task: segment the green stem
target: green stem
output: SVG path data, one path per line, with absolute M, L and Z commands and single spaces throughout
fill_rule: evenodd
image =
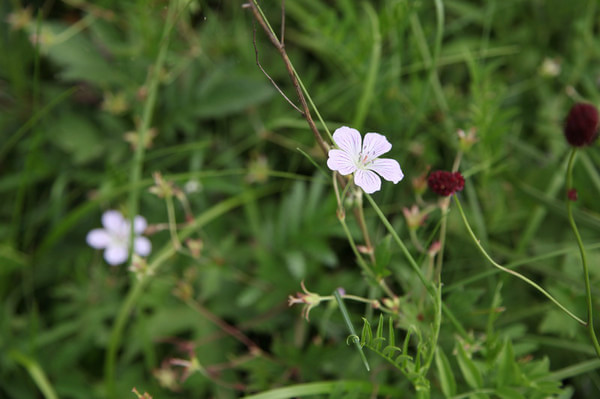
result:
M 347 326 L 352 336 L 353 343 L 354 343 L 359 353 L 365 367 L 367 371 L 370 371 L 370 367 L 362 348 L 360 341 L 351 321 L 349 315 L 342 298 L 337 290 L 334 292 L 334 296 L 338 304 L 340 311 Z
M 587 317 L 587 322 L 586 326 L 588 330 L 591 340 L 597 355 L 600 359 L 600 345 L 595 333 L 593 319 L 593 306 L 588 266 L 586 252 L 579 232 L 573 217 L 573 201 L 569 199 L 567 201 L 567 209 L 569 222 L 575 236 L 580 252 L 583 269 L 586 293 Z M 566 184 L 567 190 L 571 190 L 573 188 L 572 181 L 572 175 L 577 149 L 573 148 L 569 159 L 567 171 Z
M 174 206 L 172 196 L 168 195 L 165 200 L 166 200 L 168 219 L 169 230 L 171 238 L 172 243 L 175 250 L 181 250 L 181 243 L 178 237 L 177 230 L 177 225 Z
M 129 209 L 131 221 L 131 238 L 134 235 L 134 227 L 133 218 L 138 214 L 139 200 L 140 193 L 138 189 L 142 174 L 143 162 L 144 162 L 146 137 L 152 120 L 154 109 L 157 99 L 157 95 L 161 71 L 165 62 L 168 46 L 169 36 L 174 23 L 178 2 L 169 2 L 166 22 L 162 33 L 159 50 L 155 63 L 151 67 L 148 79 L 148 96 L 144 104 L 141 121 L 138 130 L 138 140 L 134 155 L 133 164 L 130 176 L 130 185 L 133 189 L 130 191 L 129 200 Z M 132 254 L 134 240 L 130 239 L 130 244 L 129 253 Z
M 39 363 L 32 358 L 18 351 L 13 349 L 7 355 L 25 368 L 43 395 L 45 399 L 58 399 L 58 395 L 56 393 L 44 371 L 40 366 Z
M 545 296 L 570 317 L 577 321 L 579 323 L 585 326 L 586 322 L 581 319 L 571 312 L 549 293 L 535 282 L 515 271 L 507 268 L 495 262 L 483 247 L 475 235 L 467 219 L 458 197 L 454 194 L 454 199 L 460 214 L 469 234 L 477 247 L 484 256 L 493 266 L 522 280 L 537 290 Z
M 437 295 L 436 290 L 432 283 L 427 279 L 410 253 L 405 245 L 381 210 L 369 194 L 364 194 L 388 231 L 396 243 L 400 248 L 411 267 L 413 269 L 431 297 L 435 302 Z

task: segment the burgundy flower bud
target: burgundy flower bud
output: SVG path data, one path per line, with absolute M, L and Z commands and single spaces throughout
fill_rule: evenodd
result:
M 576 189 L 574 188 L 568 189 L 567 196 L 569 200 L 574 202 L 577 201 L 578 197 L 578 194 Z
M 442 196 L 448 196 L 453 194 L 457 191 L 461 191 L 464 186 L 464 179 L 460 172 L 434 171 L 429 176 L 428 181 L 428 185 L 431 190 L 438 194 Z
M 586 146 L 592 144 L 598 135 L 599 119 L 599 114 L 596 107 L 587 103 L 576 103 L 570 110 L 565 122 L 564 131 L 566 139 L 570 145 L 577 147 Z

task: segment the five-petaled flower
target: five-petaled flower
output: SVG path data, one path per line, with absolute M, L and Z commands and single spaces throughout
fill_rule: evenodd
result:
M 448 196 L 453 194 L 457 191 L 461 191 L 464 186 L 464 179 L 460 172 L 451 172 L 439 170 L 432 172 L 429 176 L 428 181 L 428 185 L 432 191 L 439 195 L 444 196 Z
M 363 141 L 358 130 L 343 126 L 334 131 L 333 140 L 340 149 L 329 150 L 327 164 L 330 169 L 338 172 L 342 175 L 348 175 L 354 173 L 354 182 L 368 194 L 381 190 L 381 180 L 378 175 L 395 184 L 402 180 L 404 175 L 398 162 L 392 159 L 377 158 L 388 151 L 393 147 L 384 135 L 376 133 L 366 133 Z
M 107 210 L 102 216 L 102 224 L 104 228 L 99 228 L 91 230 L 87 235 L 86 240 L 89 245 L 96 249 L 104 249 L 104 258 L 106 262 L 113 266 L 121 264 L 127 261 L 129 253 L 130 221 L 125 219 L 119 211 L 113 210 Z M 151 251 L 151 241 L 147 238 L 140 235 L 146 229 L 147 223 L 145 218 L 138 215 L 133 219 L 134 227 L 134 242 L 133 249 L 135 253 L 141 256 L 147 256 Z

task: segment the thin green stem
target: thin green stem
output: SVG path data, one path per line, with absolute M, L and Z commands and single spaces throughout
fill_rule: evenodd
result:
M 597 355 L 600 359 L 600 345 L 596 336 L 593 321 L 593 305 L 587 258 L 585 249 L 579 232 L 573 217 L 573 201 L 569 199 L 567 201 L 567 209 L 569 222 L 574 234 L 580 251 L 586 292 L 587 318 L 587 328 L 593 345 Z M 569 160 L 567 170 L 566 184 L 567 190 L 573 189 L 572 174 L 577 151 L 577 149 L 573 147 Z
M 352 336 L 353 343 L 354 343 L 359 353 L 365 367 L 367 371 L 370 371 L 370 367 L 362 348 L 360 341 L 351 321 L 349 315 L 342 298 L 337 290 L 334 292 L 334 296 L 338 304 L 340 311 L 347 326 Z
M 483 247 L 475 235 L 467 219 L 458 197 L 454 194 L 454 199 L 460 214 L 469 234 L 477 247 L 487 260 L 495 267 L 520 279 L 528 284 L 537 290 L 545 296 L 570 317 L 579 323 L 585 326 L 587 323 L 578 317 L 570 311 L 549 293 L 535 282 L 515 271 L 507 268 L 495 262 Z
M 43 395 L 45 399 L 58 399 L 56 392 L 51 384 L 44 371 L 36 360 L 18 351 L 13 349 L 7 355 L 25 368 L 36 385 Z
M 437 295 L 436 290 L 432 283 L 427 279 L 405 245 L 379 207 L 369 194 L 364 194 L 388 231 L 396 243 L 400 248 L 411 267 L 415 272 L 432 299 L 435 301 Z
M 372 263 L 374 266 L 376 261 L 375 257 L 374 250 L 367 227 L 366 222 L 364 215 L 364 205 L 362 199 L 362 190 L 358 199 L 358 205 L 356 214 L 357 216 L 357 221 L 359 225 L 360 229 L 365 240 L 366 248 L 367 246 L 369 256 Z
M 355 242 L 348 227 L 344 217 L 340 217 L 340 213 L 338 211 L 338 218 L 343 228 L 351 248 L 357 259 L 357 262 L 365 274 L 379 284 L 386 294 L 392 299 L 395 295 L 385 283 L 383 279 L 377 277 L 372 270 L 365 261 L 357 247 Z
M 155 63 L 151 67 L 148 79 L 148 96 L 144 104 L 141 121 L 138 130 L 138 140 L 134 155 L 133 164 L 130 176 L 130 186 L 132 189 L 129 194 L 129 207 L 131 222 L 131 238 L 134 235 L 134 227 L 133 218 L 138 214 L 139 200 L 140 193 L 137 188 L 141 179 L 145 152 L 145 148 L 146 136 L 150 128 L 156 103 L 161 71 L 165 62 L 169 40 L 171 30 L 174 24 L 178 2 L 170 2 L 168 8 L 166 22 L 162 33 L 159 50 Z M 130 239 L 130 244 L 129 253 L 132 254 L 134 240 Z
M 172 243 L 175 250 L 179 250 L 181 247 L 181 243 L 178 236 L 177 231 L 177 225 L 174 206 L 173 199 L 172 195 L 168 195 L 165 199 L 167 208 L 168 220 L 169 229 Z

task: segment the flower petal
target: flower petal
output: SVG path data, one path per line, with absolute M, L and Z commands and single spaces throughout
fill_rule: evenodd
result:
M 147 222 L 145 218 L 139 215 L 134 218 L 134 233 L 139 234 L 143 233 L 147 226 Z
M 352 173 L 356 170 L 356 166 L 350 154 L 342 150 L 336 149 L 331 149 L 328 154 L 327 166 L 332 170 L 338 171 L 341 175 L 347 175 Z
M 333 135 L 333 139 L 336 145 L 342 150 L 346 152 L 353 158 L 357 158 L 360 153 L 361 149 L 361 145 L 362 139 L 360 134 L 358 130 L 344 126 L 336 129 Z
M 111 265 L 115 266 L 123 263 L 127 261 L 128 257 L 128 251 L 126 247 L 118 245 L 117 246 L 113 245 L 114 246 L 107 247 L 104 253 L 104 260 Z
M 134 252 L 139 255 L 142 256 L 147 256 L 150 254 L 152 246 L 150 241 L 148 238 L 144 237 L 136 237 L 134 241 Z
M 368 166 L 368 169 L 372 170 L 378 173 L 380 176 L 389 181 L 391 181 L 395 184 L 402 180 L 404 176 L 399 164 L 396 160 L 383 158 L 373 160 Z
M 387 139 L 386 137 L 380 134 L 376 133 L 367 133 L 365 136 L 362 151 L 362 155 L 368 157 L 367 161 L 372 160 L 389 151 L 392 147 L 391 143 Z
M 372 171 L 359 169 L 355 172 L 354 179 L 355 184 L 362 188 L 366 193 L 370 194 L 380 190 L 381 186 L 381 180 L 377 174 Z
M 97 228 L 92 230 L 87 234 L 86 239 L 87 244 L 96 249 L 102 249 L 106 248 L 109 244 L 111 240 L 111 236 L 106 230 Z
M 109 210 L 104 212 L 102 216 L 102 224 L 108 232 L 114 232 L 118 234 L 123 234 L 127 229 L 127 223 L 120 212 L 115 210 Z

